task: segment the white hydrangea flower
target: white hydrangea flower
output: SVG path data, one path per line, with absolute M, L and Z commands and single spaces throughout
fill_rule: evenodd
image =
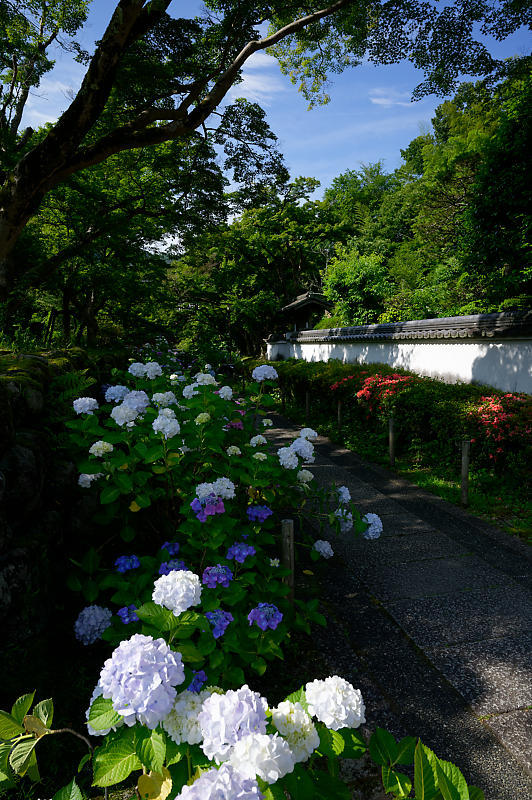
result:
M 149 405 L 150 401 L 146 392 L 142 390 L 129 391 L 122 401 L 123 406 L 137 410 L 139 413 L 143 413 Z
M 194 396 L 199 394 L 199 392 L 195 390 L 198 385 L 197 383 L 193 383 L 188 385 L 183 388 L 182 394 L 185 399 L 190 399 Z
M 332 676 L 322 680 L 315 680 L 305 685 L 305 692 L 309 713 L 325 724 L 329 729 L 336 730 L 346 727 L 357 728 L 365 721 L 365 707 L 360 690 L 355 689 L 349 682 L 338 676 Z
M 213 483 L 201 483 L 195 487 L 195 496 L 200 500 L 201 500 L 211 495 L 215 494 Z
M 251 457 L 254 459 L 258 461 L 265 461 L 267 458 L 267 454 L 266 454 L 262 452 L 257 452 Z
M 299 462 L 296 453 L 289 447 L 285 447 L 278 449 L 277 453 L 281 466 L 287 469 L 294 469 L 299 466 Z
M 146 373 L 146 369 L 145 365 L 139 362 L 133 362 L 128 369 L 128 371 L 132 376 L 137 377 L 144 377 Z
M 170 391 L 165 392 L 160 392 L 152 394 L 152 402 L 161 407 L 166 407 L 177 404 L 177 400 L 174 393 Z
M 251 447 L 255 447 L 259 445 L 266 444 L 267 442 L 266 438 L 263 435 L 259 434 L 251 438 L 249 443 Z
M 211 418 L 210 414 L 207 412 L 201 412 L 195 419 L 195 424 L 198 425 L 204 424 L 208 422 Z
M 298 482 L 306 484 L 313 480 L 314 476 L 313 473 L 305 469 L 301 469 L 297 474 L 297 478 Z
M 272 366 L 268 365 L 260 365 L 253 370 L 252 375 L 253 380 L 260 382 L 267 380 L 275 380 L 278 378 L 278 374 Z
M 232 445 L 227 448 L 226 452 L 229 457 L 234 456 L 241 455 L 241 451 L 240 448 L 234 445 Z
M 212 483 L 213 492 L 216 496 L 221 497 L 224 499 L 231 499 L 235 497 L 235 485 L 229 478 L 225 477 L 220 477 Z
M 304 462 L 311 463 L 315 461 L 314 452 L 314 447 L 312 443 L 306 439 L 302 438 L 298 438 L 290 445 L 290 449 L 300 457 L 302 458 Z
M 295 760 L 288 743 L 276 733 L 272 734 L 252 733 L 236 742 L 230 755 L 229 762 L 239 773 L 248 778 L 253 778 L 257 776 L 269 784 L 272 784 L 294 770 Z
M 310 440 L 317 439 L 319 434 L 311 428 L 306 427 L 301 430 L 299 434 L 299 438 Z
M 90 488 L 92 482 L 102 477 L 103 477 L 103 473 L 99 473 L 91 474 L 81 473 L 78 478 L 78 485 L 82 488 Z
M 120 403 L 129 392 L 130 391 L 127 386 L 121 385 L 116 385 L 114 386 L 109 386 L 105 393 L 105 401 L 110 402 Z
M 222 386 L 218 393 L 220 397 L 224 400 L 229 400 L 231 399 L 233 394 L 233 390 L 228 386 Z
M 174 570 L 169 573 L 160 577 L 155 581 L 152 596 L 153 602 L 170 610 L 177 616 L 191 607 L 198 604 L 200 601 L 202 589 L 199 576 L 192 572 L 187 570 Z
M 361 519 L 368 524 L 368 528 L 363 532 L 363 536 L 365 539 L 372 540 L 379 538 L 383 530 L 383 524 L 381 518 L 377 515 L 373 513 L 368 513 Z
M 317 540 L 313 545 L 313 549 L 317 551 L 322 557 L 327 559 L 333 556 L 334 552 L 331 545 L 328 541 L 324 540 Z
M 218 383 L 215 379 L 211 374 L 199 372 L 194 377 L 194 381 L 199 385 L 215 385 Z
M 163 408 L 160 412 L 157 418 L 152 422 L 152 428 L 155 433 L 160 433 L 167 439 L 175 436 L 180 433 L 180 425 L 176 418 L 174 413 L 169 408 Z M 161 412 L 170 412 L 170 414 L 166 413 Z
M 342 533 L 346 533 L 350 531 L 353 527 L 353 518 L 352 513 L 343 508 L 339 508 L 334 512 L 334 516 L 339 520 L 340 525 L 340 529 Z
M 236 690 L 229 690 L 223 694 L 214 694 L 205 701 L 198 718 L 202 733 L 203 741 L 201 745 L 202 749 L 209 759 L 213 759 L 218 763 L 227 760 L 233 748 L 237 741 L 254 733 L 266 733 L 266 722 L 267 701 L 256 692 L 250 690 L 246 684 Z
M 272 709 L 272 722 L 282 736 L 286 739 L 292 752 L 295 762 L 303 762 L 308 760 L 320 742 L 317 730 L 309 715 L 299 702 L 295 703 L 288 701 L 283 701 L 276 708 Z
M 99 405 L 97 401 L 93 398 L 87 397 L 82 397 L 73 401 L 73 405 L 74 411 L 78 414 L 86 413 L 92 415 L 94 411 L 98 409 Z
M 102 457 L 107 454 L 111 453 L 114 449 L 113 445 L 103 440 L 99 440 L 92 445 L 89 449 L 89 453 L 97 457 Z
M 337 491 L 340 504 L 346 504 L 351 501 L 351 497 L 349 489 L 345 486 L 337 487 Z
M 145 366 L 145 373 L 147 378 L 151 380 L 155 379 L 157 377 L 161 376 L 163 373 L 161 365 L 157 362 L 148 362 Z
M 139 416 L 139 411 L 135 408 L 127 406 L 123 403 L 114 407 L 111 412 L 111 418 L 121 427 L 129 423 L 133 423 L 135 419 Z
M 185 691 L 179 694 L 172 709 L 162 722 L 163 727 L 176 744 L 187 743 L 191 745 L 198 744 L 202 741 L 202 734 L 198 719 L 203 703 L 213 692 L 213 688 L 208 688 L 198 693 L 189 691 Z
M 264 418 L 262 421 L 262 425 L 265 427 L 272 427 L 273 425 L 273 423 L 271 419 L 269 418 Z

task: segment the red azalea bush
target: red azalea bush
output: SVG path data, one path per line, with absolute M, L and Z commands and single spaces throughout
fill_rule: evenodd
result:
M 389 375 L 377 374 L 367 377 L 363 382 L 362 388 L 356 394 L 357 399 L 367 405 L 367 407 L 370 413 L 379 413 L 390 412 L 393 408 L 395 399 L 400 392 L 410 387 L 415 380 L 414 376 L 395 373 Z
M 498 467 L 506 462 L 508 455 L 513 454 L 525 447 L 530 447 L 532 428 L 532 405 L 527 395 L 507 393 L 503 395 L 496 395 L 482 396 L 479 403 L 474 405 L 467 413 L 467 418 L 472 436 L 471 440 L 474 446 L 481 454 L 484 460 L 491 462 L 493 466 Z

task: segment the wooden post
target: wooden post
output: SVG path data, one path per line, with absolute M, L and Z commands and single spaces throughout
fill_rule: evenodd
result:
M 342 432 L 341 431 L 342 425 L 342 401 L 343 400 L 339 399 L 337 405 L 337 419 L 338 433 Z
M 291 573 L 282 580 L 288 585 L 290 590 L 289 595 L 289 599 L 292 604 L 294 597 L 294 578 L 295 568 L 294 545 L 294 523 L 292 519 L 285 519 L 281 521 L 282 529 L 282 561 L 283 567 L 287 568 Z
M 310 394 L 308 390 L 305 393 L 305 419 L 307 424 L 309 423 L 310 415 Z
M 388 419 L 389 448 L 389 459 L 390 467 L 394 468 L 395 464 L 395 433 L 394 418 L 392 414 Z
M 470 440 L 465 438 L 461 440 L 462 459 L 461 464 L 461 505 L 466 508 L 468 504 L 468 478 L 470 454 Z

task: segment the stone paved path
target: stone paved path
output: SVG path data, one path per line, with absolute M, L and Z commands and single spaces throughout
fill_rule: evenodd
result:
M 382 725 L 398 735 L 417 735 L 440 756 L 454 762 L 462 769 L 468 782 L 484 789 L 487 800 L 532 800 L 532 575 L 530 550 L 523 543 L 391 473 L 320 437 L 317 443 L 316 462 L 310 467 L 320 485 L 347 485 L 361 514 L 372 511 L 381 517 L 384 527 L 382 538 L 371 542 L 345 534 L 340 539 L 330 536 L 336 556 L 324 571 L 323 598 L 327 606 L 329 627 L 318 635 L 330 669 L 361 687 L 366 701 L 369 729 Z M 285 419 L 275 416 L 274 440 L 281 443 L 300 429 Z

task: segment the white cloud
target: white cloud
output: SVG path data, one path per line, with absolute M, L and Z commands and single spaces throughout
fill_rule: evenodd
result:
M 229 102 L 236 98 L 243 97 L 250 101 L 259 103 L 266 106 L 270 105 L 273 100 L 274 95 L 285 92 L 286 88 L 279 77 L 258 72 L 259 67 L 254 66 L 253 70 L 257 69 L 257 71 L 249 72 L 245 69 L 242 74 L 243 78 L 242 82 L 232 87 L 227 96 Z
M 402 92 L 392 88 L 375 88 L 370 91 L 368 95 L 371 103 L 377 105 L 386 107 L 399 106 L 408 107 L 412 105 L 410 92 Z
M 22 122 L 22 126 L 30 126 L 35 128 L 48 122 L 55 122 L 61 114 L 70 104 L 72 98 L 80 86 L 85 70 L 81 65 L 70 64 L 68 69 L 62 68 L 57 70 L 57 77 L 45 76 L 38 87 L 31 90 L 25 108 Z

